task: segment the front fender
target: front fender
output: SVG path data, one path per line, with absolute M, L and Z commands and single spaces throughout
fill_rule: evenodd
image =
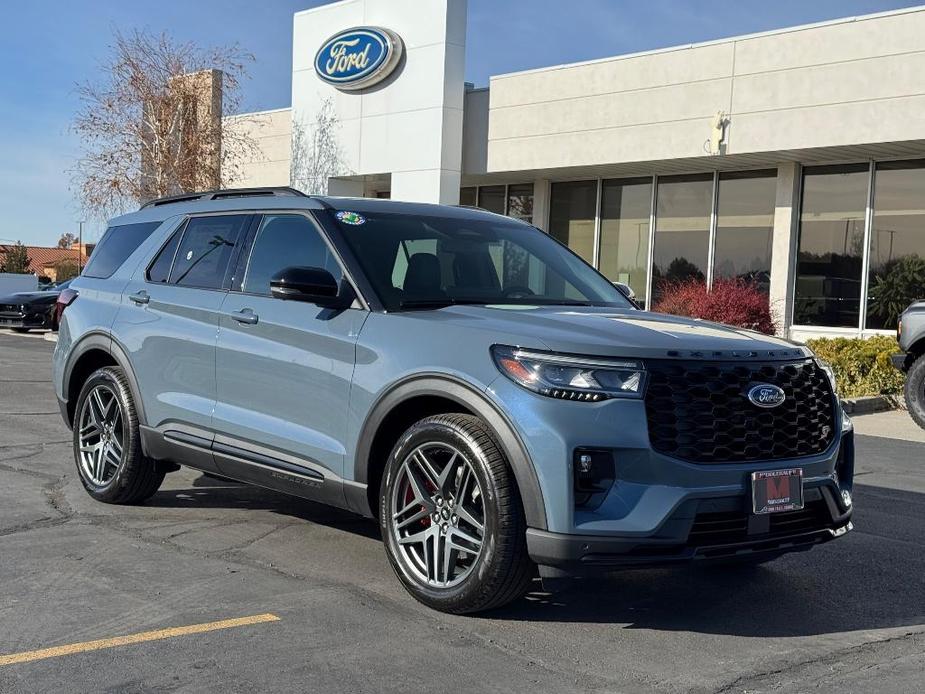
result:
M 526 448 L 511 423 L 507 415 L 474 386 L 458 378 L 444 374 L 418 374 L 396 383 L 377 399 L 368 414 L 361 429 L 356 449 L 354 480 L 365 487 L 369 480 L 371 448 L 376 434 L 387 415 L 402 403 L 415 397 L 434 396 L 450 399 L 480 417 L 490 428 L 510 464 L 519 488 L 528 526 L 543 529 L 547 527 L 544 501 L 536 473 Z

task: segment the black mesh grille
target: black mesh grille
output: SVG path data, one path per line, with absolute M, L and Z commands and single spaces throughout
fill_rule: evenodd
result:
M 826 450 L 835 438 L 834 398 L 826 374 L 810 359 L 789 362 L 706 362 L 654 360 L 647 362 L 649 381 L 645 400 L 651 446 L 658 452 L 696 463 L 716 463 L 788 459 L 818 454 Z M 752 404 L 747 397 L 748 389 L 757 384 L 773 384 L 783 389 L 786 395 L 784 403 L 774 408 L 764 409 Z
M 0 304 L 0 313 L 12 313 L 19 314 L 21 311 L 19 305 L 13 304 Z

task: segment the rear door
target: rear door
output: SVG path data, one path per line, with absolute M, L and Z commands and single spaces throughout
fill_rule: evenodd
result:
M 344 271 L 311 216 L 298 213 L 266 213 L 255 226 L 250 250 L 235 274 L 243 279 L 235 282 L 222 307 L 216 360 L 217 398 L 213 420 L 216 436 L 213 450 L 220 469 L 230 476 L 336 504 L 344 503 L 339 480 L 343 473 L 348 397 L 354 366 L 357 335 L 369 312 L 358 303 L 344 310 L 327 309 L 305 302 L 271 297 L 269 279 L 286 266 L 323 267 L 344 282 Z
M 165 242 L 151 262 L 142 264 L 124 290 L 123 301 L 113 332 L 130 356 L 144 404 L 147 425 L 169 439 L 208 449 L 211 442 L 211 419 L 216 397 L 215 348 L 219 323 L 219 312 L 230 281 L 230 270 L 237 246 L 252 219 L 252 215 L 238 213 L 192 216 Z

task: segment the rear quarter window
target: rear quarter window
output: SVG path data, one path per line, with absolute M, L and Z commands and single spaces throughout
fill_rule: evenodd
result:
M 105 279 L 110 277 L 125 261 L 152 233 L 163 222 L 157 221 L 144 223 L 130 224 L 110 227 L 96 246 L 91 255 L 86 266 L 81 274 L 86 277 Z

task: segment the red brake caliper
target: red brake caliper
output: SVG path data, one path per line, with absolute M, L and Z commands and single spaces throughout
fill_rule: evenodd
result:
M 410 481 L 406 486 L 405 502 L 405 506 L 412 501 L 414 497 L 411 486 Z M 429 527 L 431 523 L 430 515 L 426 515 L 425 517 L 420 520 L 421 526 L 425 528 Z M 421 512 L 425 510 L 425 507 L 422 505 L 420 508 Z

